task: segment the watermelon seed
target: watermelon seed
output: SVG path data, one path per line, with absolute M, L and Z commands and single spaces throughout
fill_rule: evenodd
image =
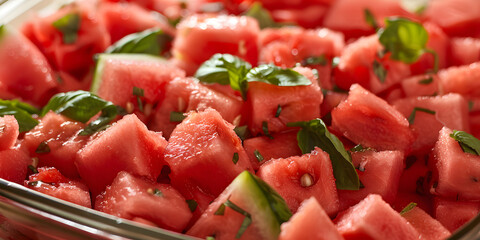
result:
M 126 103 L 126 107 L 125 109 L 128 114 L 129 114 L 133 113 L 134 109 L 134 107 L 133 103 L 129 102 Z
M 245 56 L 247 52 L 246 45 L 245 41 L 243 40 L 242 39 L 239 43 L 238 47 L 238 51 L 240 55 L 241 56 Z
M 32 162 L 31 166 L 33 166 L 35 168 L 39 167 L 38 166 L 39 161 L 38 157 L 34 157 L 32 158 Z
M 303 174 L 300 180 L 302 188 L 303 187 L 310 187 L 313 183 L 313 177 L 308 173 L 304 173 L 306 174 Z
M 184 112 L 186 105 L 185 100 L 183 98 L 179 97 L 177 101 L 178 101 L 178 111 L 183 112 Z
M 150 116 L 152 112 L 153 108 L 153 105 L 149 103 L 145 105 L 144 108 L 144 113 L 146 116 Z
M 241 117 L 243 116 L 239 115 L 237 116 L 236 116 L 232 122 L 233 125 L 237 127 L 239 126 L 241 119 Z
M 472 177 L 473 182 L 478 182 L 479 181 L 476 177 Z

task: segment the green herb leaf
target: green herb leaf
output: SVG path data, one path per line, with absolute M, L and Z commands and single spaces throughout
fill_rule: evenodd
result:
M 70 13 L 57 20 L 53 22 L 53 26 L 62 33 L 63 37 L 63 43 L 67 44 L 71 44 L 77 41 L 78 33 L 81 23 L 81 18 L 79 14 L 77 13 Z
M 419 111 L 434 115 L 436 112 L 429 109 L 419 107 L 415 107 L 412 111 L 409 117 L 408 116 L 408 121 L 410 125 L 414 123 L 415 118 L 417 110 L 418 111 Z
M 143 112 L 143 103 L 140 97 L 143 97 L 144 95 L 144 89 L 139 88 L 134 86 L 133 89 L 133 95 L 136 96 L 137 100 L 137 104 L 139 108 L 140 111 Z
M 218 215 L 223 216 L 225 211 L 225 206 L 226 208 L 225 204 L 221 204 L 217 210 L 215 211 L 214 215 Z
M 262 162 L 264 159 L 264 158 L 256 148 L 254 151 L 254 155 L 258 161 L 258 162 Z
M 215 237 L 211 236 L 207 236 L 206 239 L 207 240 L 215 240 Z
M 403 62 L 409 64 L 416 62 L 421 55 L 425 52 L 426 44 L 428 40 L 428 34 L 424 27 L 419 23 L 414 22 L 404 18 L 390 18 L 386 20 L 386 27 L 378 30 L 379 40 L 386 50 L 391 53 L 391 59 Z
M 453 133 L 449 135 L 458 142 L 462 148 L 464 152 L 473 154 L 478 155 L 480 155 L 480 140 L 476 138 L 472 135 L 462 131 L 453 130 Z
M 405 208 L 401 210 L 400 214 L 402 215 L 410 211 L 418 205 L 414 202 L 412 202 L 408 204 Z
M 273 136 L 269 133 L 268 124 L 266 121 L 263 121 L 262 124 L 262 128 L 264 135 L 268 137 L 269 139 L 273 139 Z
M 233 210 L 245 216 L 245 217 L 237 233 L 235 238 L 238 239 L 241 237 L 248 227 L 251 224 L 252 220 L 250 213 L 247 212 L 234 203 L 227 199 L 227 201 L 222 205 L 229 207 Z
M 326 59 L 325 54 L 323 54 L 319 56 L 315 56 L 309 57 L 304 59 L 301 63 L 302 66 L 308 66 L 317 65 L 326 66 L 328 62 L 327 57 Z
M 165 196 L 163 194 L 159 189 L 155 188 L 153 191 L 153 195 L 161 197 Z
M 232 159 L 233 163 L 236 164 L 239 160 L 239 156 L 238 152 L 235 152 Z
M 61 93 L 54 95 L 43 109 L 41 115 L 43 116 L 50 110 L 63 115 L 71 119 L 84 123 L 88 121 L 94 116 L 101 111 L 101 115 L 95 120 L 88 124 L 84 130 L 78 134 L 83 135 L 90 135 L 105 128 L 118 114 L 117 108 L 113 103 L 104 100 L 92 93 L 80 90 L 65 93 Z
M 387 73 L 387 71 L 381 63 L 380 63 L 376 60 L 374 60 L 373 65 L 373 71 L 374 73 L 377 77 L 381 83 L 384 83 L 386 79 L 388 71 Z
M 170 122 L 182 122 L 186 117 L 183 112 L 178 112 L 172 111 L 170 114 Z
M 0 38 L 1 38 L 6 30 L 5 27 L 5 25 L 1 24 L 0 25 Z
M 418 81 L 418 83 L 423 85 L 427 85 L 433 82 L 433 77 L 429 77 L 425 79 L 423 79 Z
M 199 68 L 195 74 L 195 77 L 199 79 L 200 81 L 210 83 L 216 83 L 224 85 L 230 84 L 231 88 L 240 92 L 244 100 L 246 99 L 246 93 L 248 86 L 245 78 L 248 72 L 251 68 L 251 65 L 247 62 L 235 56 L 228 54 L 215 54 L 214 56 L 202 64 Z
M 248 136 L 249 135 L 248 128 L 245 124 L 244 126 L 238 126 L 234 128 L 234 131 L 241 140 L 244 141 Z
M 28 165 L 28 170 L 29 168 L 32 172 L 32 173 L 36 174 L 39 173 L 37 168 L 36 168 L 32 165 Z
M 262 7 L 262 4 L 259 2 L 255 2 L 243 15 L 248 16 L 256 19 L 258 22 L 260 29 L 269 28 L 274 28 L 281 27 L 281 24 L 276 23 L 273 19 L 269 11 Z
M 468 107 L 469 111 L 473 111 L 472 110 L 475 104 L 473 101 L 468 101 Z
M 351 151 L 349 152 L 363 152 L 368 150 L 372 150 L 373 149 L 369 147 L 365 147 L 360 144 L 357 145 L 349 150 Z
M 21 102 L 17 100 L 0 100 L 0 116 L 13 115 L 17 121 L 19 125 L 19 131 L 22 133 L 30 130 L 34 128 L 39 122 L 31 116 L 33 114 L 37 114 L 40 112 L 36 108 L 28 104 Z
M 352 190 L 359 190 L 359 178 L 351 159 L 350 155 L 341 142 L 337 137 L 329 132 L 324 122 L 320 119 L 315 119 L 307 122 L 300 122 L 288 123 L 287 126 L 294 127 L 299 127 L 303 128 L 297 134 L 298 145 L 304 154 L 309 153 L 316 147 L 319 147 L 330 155 L 330 159 L 332 163 L 333 171 L 336 182 L 337 189 Z
M 186 202 L 187 203 L 189 208 L 191 212 L 193 212 L 197 209 L 198 203 L 193 199 L 190 199 L 186 200 Z
M 112 45 L 106 49 L 105 53 L 134 53 L 143 54 L 158 55 L 162 53 L 166 48 L 167 44 L 172 41 L 172 37 L 165 33 L 161 30 L 157 29 L 148 29 L 141 32 L 131 34 L 124 37 L 116 42 Z
M 255 68 L 251 69 L 248 73 L 246 77 L 248 82 L 262 82 L 278 86 L 304 86 L 312 84 L 310 80 L 301 74 L 291 69 L 284 69 L 274 65 L 270 64 L 262 65 Z
M 279 104 L 278 104 L 275 116 L 277 118 L 280 116 L 282 109 L 281 105 Z
M 379 29 L 379 25 L 378 25 L 374 16 L 370 10 L 368 9 L 364 9 L 364 16 L 365 20 L 369 26 L 370 26 L 377 31 Z
M 36 153 L 41 154 L 48 153 L 50 152 L 50 148 L 47 142 L 46 141 L 42 141 L 38 146 L 36 150 L 35 151 Z

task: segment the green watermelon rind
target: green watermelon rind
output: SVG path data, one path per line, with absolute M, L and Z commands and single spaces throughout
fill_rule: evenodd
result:
M 90 90 L 90 92 L 97 94 L 102 82 L 102 76 L 103 71 L 106 61 L 111 60 L 109 59 L 118 60 L 143 61 L 162 62 L 166 62 L 165 58 L 158 56 L 154 56 L 147 54 L 109 54 L 103 53 L 98 55 L 97 56 L 97 61 L 94 73 L 94 75 Z
M 251 228 L 254 224 L 262 236 L 263 239 L 277 239 L 280 233 L 280 224 L 289 220 L 292 214 L 289 209 L 284 199 L 277 193 L 265 182 L 248 171 L 245 171 L 237 176 L 225 192 L 229 195 L 234 192 L 242 197 L 243 203 L 236 202 L 236 204 L 242 205 L 246 211 L 250 213 L 252 217 L 252 223 Z M 252 204 L 248 206 L 250 200 Z

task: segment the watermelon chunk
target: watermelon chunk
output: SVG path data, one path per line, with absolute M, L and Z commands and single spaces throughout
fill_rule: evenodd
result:
M 328 215 L 333 216 L 338 212 L 339 204 L 331 162 L 328 154 L 317 147 L 309 154 L 305 154 L 301 156 L 293 156 L 288 158 L 272 159 L 260 166 L 257 175 L 275 189 L 285 200 L 291 211 L 295 213 L 302 202 L 312 196 L 314 196 Z
M 475 217 L 480 213 L 480 203 L 476 202 L 457 201 L 436 197 L 434 203 L 434 214 L 436 219 L 447 229 L 452 232 L 453 232 Z
M 338 190 L 338 195 L 340 203 L 340 210 L 344 210 L 358 203 L 370 194 L 379 194 L 386 202 L 390 203 L 394 201 L 395 199 L 399 184 L 399 180 L 403 169 L 403 164 L 404 156 L 402 151 L 383 151 L 377 152 L 369 150 L 362 152 L 356 152 L 352 153 L 352 159 L 354 166 L 356 166 L 359 178 L 364 187 L 358 190 Z
M 433 151 L 434 157 L 435 174 L 434 175 L 434 185 L 431 191 L 434 194 L 447 198 L 461 200 L 480 200 L 480 185 L 479 181 L 480 177 L 480 156 L 464 152 L 458 142 L 450 136 L 452 130 L 446 127 L 445 127 L 440 131 L 438 140 Z
M 17 183 L 22 184 L 27 174 L 28 165 L 32 162 L 31 158 L 23 150 L 16 148 L 12 148 L 14 149 L 9 149 L 0 151 L 0 178 L 13 182 Z
M 399 212 L 403 210 L 406 206 L 412 202 L 413 202 L 417 204 L 417 208 L 420 208 L 432 216 L 434 216 L 433 205 L 433 199 L 432 195 L 418 194 L 420 193 L 406 191 L 402 190 L 399 190 L 396 197 L 395 201 L 391 204 L 392 208 Z
M 294 8 L 289 8 L 270 10 L 272 17 L 276 22 L 290 24 L 294 23 L 299 26 L 306 28 L 316 28 L 320 26 L 329 8 L 327 5 L 315 3 L 311 3 L 310 5 L 304 1 L 300 1 L 297 3 L 302 3 L 301 6 Z M 328 2 L 331 0 L 327 0 L 323 2 Z M 278 6 L 277 2 L 274 3 Z M 295 2 L 294 0 L 289 2 Z
M 480 78 L 480 62 L 476 62 L 471 64 L 457 67 L 452 67 L 442 70 L 438 73 L 440 81 L 439 84 L 439 88 L 442 89 L 443 93 L 458 93 L 462 95 L 467 98 L 478 97 L 480 96 L 480 81 L 476 81 Z
M 370 147 L 379 150 L 398 150 L 408 152 L 414 140 L 414 136 L 409 128 L 409 124 L 406 118 L 385 101 L 366 90 L 359 85 L 356 84 L 351 87 L 347 100 L 338 105 L 332 112 L 332 127 L 352 141 L 365 147 Z
M 457 66 L 466 65 L 479 61 L 480 61 L 480 38 L 475 38 L 468 37 L 464 38 L 451 38 L 451 65 Z
M 346 240 L 351 239 L 393 239 L 403 240 L 412 239 L 419 239 L 419 234 L 412 225 L 411 225 L 397 212 L 390 207 L 379 195 L 371 194 L 356 205 L 341 213 L 339 215 L 335 220 L 339 232 Z
M 417 231 L 420 235 L 419 239 L 432 240 L 445 239 L 449 237 L 451 233 L 439 222 L 433 218 L 427 213 L 418 207 L 414 207 L 414 208 L 406 212 L 402 215 Z
M 278 240 L 312 239 L 323 240 L 343 240 L 332 221 L 315 198 L 311 197 L 303 202 L 296 213 L 291 217 L 289 221 L 281 225 L 281 232 Z M 321 231 L 317 230 L 321 229 Z
M 52 167 L 42 167 L 38 169 L 38 173 L 29 176 L 28 180 L 24 180 L 24 186 L 29 188 L 63 200 L 68 201 L 88 208 L 92 208 L 91 203 L 90 194 L 88 189 L 86 185 L 79 181 L 71 180 L 62 175 L 58 170 Z
M 26 38 L 22 35 L 4 26 L 0 26 L 0 60 L 2 63 L 0 66 L 0 99 L 13 99 L 15 98 L 24 100 L 38 106 L 43 106 L 53 95 L 58 84 L 51 68 L 47 60 L 37 48 Z
M 64 116 L 51 111 L 42 118 L 37 126 L 25 134 L 22 144 L 28 151 L 30 156 L 39 158 L 39 167 L 45 166 L 54 167 L 57 169 L 64 175 L 69 178 L 79 178 L 79 176 L 75 163 L 77 153 L 86 143 L 89 137 L 83 136 L 78 136 L 77 133 L 85 128 L 85 124 L 71 120 Z
M 244 171 L 235 178 L 232 182 L 215 201 L 211 203 L 207 210 L 203 213 L 201 217 L 186 234 L 201 238 L 212 236 L 216 239 L 258 239 L 273 240 L 277 239 L 280 232 L 280 225 L 290 219 L 291 214 L 283 199 L 268 185 L 248 171 Z M 248 225 L 244 224 L 246 220 Z
M 211 201 L 215 199 L 230 183 L 239 174 L 245 170 L 252 170 L 249 159 L 242 146 L 241 141 L 233 130 L 233 126 L 224 120 L 222 118 L 218 112 L 212 109 L 208 109 L 200 113 L 191 112 L 185 120 L 176 127 L 169 139 L 168 146 L 165 153 L 165 159 L 171 169 L 170 177 L 172 185 L 184 195 L 188 199 L 195 199 L 198 203 L 198 209 L 200 213 L 206 209 Z
M 122 171 L 116 177 L 111 185 L 107 187 L 105 192 L 97 196 L 95 203 L 95 209 L 116 216 L 127 219 L 141 222 L 143 220 L 153 223 L 157 226 L 162 228 L 179 232 L 183 231 L 192 216 L 192 214 L 183 196 L 170 185 L 157 183 L 153 181 L 143 178 L 134 176 L 126 172 Z
M 156 180 L 165 164 L 163 157 L 167 142 L 159 133 L 149 131 L 143 123 L 134 115 L 127 115 L 104 131 L 99 133 L 84 146 L 78 153 L 75 163 L 81 177 L 85 182 L 91 191 L 94 197 L 103 191 L 108 184 L 109 186 L 120 171 L 126 171 L 130 173 L 146 177 L 147 179 Z
M 417 75 L 409 77 L 405 79 L 400 83 L 403 91 L 407 97 L 426 96 L 432 96 L 436 95 L 440 92 L 439 89 L 439 77 L 435 74 L 430 74 L 426 75 L 422 74 L 423 75 Z
M 476 0 L 439 0 L 430 2 L 424 13 L 426 19 L 435 23 L 443 29 L 449 36 L 470 36 L 480 33 L 478 26 L 480 23 L 480 2 Z
M 188 75 L 192 75 L 201 64 L 212 56 L 217 53 L 228 53 L 239 57 L 247 61 L 254 66 L 257 65 L 258 55 L 257 37 L 259 32 L 259 27 L 257 21 L 252 18 L 244 16 L 233 16 L 221 15 L 217 16 L 207 15 L 200 15 L 196 14 L 183 19 L 177 26 L 178 32 L 173 44 L 172 52 L 175 60 L 179 62 L 179 66 L 182 66 Z
M 428 34 L 428 40 L 426 46 L 426 48 L 433 50 L 437 54 L 438 66 L 440 70 L 448 66 L 448 56 L 450 45 L 450 39 L 441 28 L 434 23 L 430 22 L 424 22 L 423 25 Z M 411 65 L 411 71 L 413 75 L 421 74 L 429 72 L 433 70 L 435 58 L 431 53 L 424 53 L 416 62 Z
M 12 148 L 16 142 L 19 134 L 19 126 L 17 121 L 14 116 L 6 115 L 7 116 L 0 117 L 0 151 L 6 150 Z
M 416 139 L 412 146 L 412 152 L 426 154 L 428 154 L 435 144 L 438 138 L 438 133 L 444 125 L 449 128 L 469 132 L 469 116 L 468 103 L 460 94 L 446 94 L 448 95 L 433 97 L 414 97 L 401 99 L 393 103 L 394 107 L 407 118 L 411 115 L 414 108 L 421 108 L 433 111 L 436 113 L 432 114 L 420 111 L 415 111 L 415 117 L 410 125 L 410 127 Z
M 170 117 L 173 112 L 182 113 L 186 113 L 190 111 L 202 111 L 208 108 L 213 108 L 227 121 L 232 123 L 240 116 L 243 104 L 242 100 L 237 97 L 226 95 L 220 92 L 211 89 L 192 78 L 177 78 L 167 83 L 165 90 L 165 94 L 164 98 L 154 111 L 152 118 L 148 125 L 150 129 L 157 131 L 162 131 L 163 135 L 168 138 L 175 127 L 180 122 L 171 121 Z

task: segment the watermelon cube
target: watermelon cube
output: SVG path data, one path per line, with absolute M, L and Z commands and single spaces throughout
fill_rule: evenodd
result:
M 174 231 L 180 232 L 184 230 L 192 215 L 187 203 L 182 195 L 170 185 L 157 183 L 148 179 L 136 176 L 124 171 L 118 173 L 112 184 L 106 188 L 106 191 L 96 197 L 95 205 L 95 209 L 115 216 L 139 222 L 153 223 L 155 226 Z
M 91 202 L 89 190 L 85 184 L 80 181 L 74 180 L 69 179 L 64 176 L 56 169 L 52 167 L 38 167 L 38 173 L 29 176 L 28 180 L 24 180 L 24 186 L 42 193 L 89 208 L 91 208 Z
M 480 38 L 464 37 L 466 38 L 451 38 L 451 48 L 450 52 L 451 58 L 451 65 L 456 66 L 467 65 L 475 62 L 480 61 Z
M 476 0 L 440 0 L 436 1 L 433 1 L 429 4 L 424 13 L 425 19 L 434 22 L 439 26 L 450 36 L 469 36 L 477 34 L 477 37 L 480 32 L 478 26 L 480 23 L 480 2 Z
M 417 75 L 409 77 L 401 81 L 401 87 L 406 96 L 406 97 L 427 96 L 431 96 L 439 94 L 439 77 L 435 74 L 423 74 L 421 75 Z
M 319 240 L 343 240 L 332 221 L 315 198 L 316 197 L 311 197 L 303 202 L 296 213 L 291 217 L 289 221 L 281 225 L 281 232 L 278 240 L 314 239 Z
M 25 134 L 22 144 L 28 151 L 30 156 L 39 158 L 39 167 L 45 166 L 54 167 L 64 175 L 69 178 L 80 178 L 75 164 L 75 160 L 78 152 L 88 141 L 88 136 L 78 136 L 77 133 L 86 127 L 83 123 L 74 121 L 62 115 L 50 111 L 42 118 L 37 126 Z
M 478 201 L 480 198 L 480 186 L 479 182 L 480 176 L 480 156 L 473 154 L 464 152 L 458 142 L 450 136 L 452 130 L 446 127 L 445 127 L 440 131 L 438 140 L 433 151 L 434 160 L 433 165 L 435 168 L 433 182 L 432 193 L 440 196 L 446 198 L 461 200 L 471 200 Z
M 432 240 L 445 239 L 449 237 L 451 233 L 439 222 L 433 218 L 427 213 L 418 207 L 414 207 L 414 208 L 402 214 L 402 215 L 417 231 L 420 235 L 419 239 Z
M 399 190 L 396 197 L 394 202 L 390 204 L 392 208 L 399 212 L 400 212 L 409 204 L 413 202 L 417 204 L 417 208 L 420 208 L 432 216 L 434 216 L 433 205 L 433 199 L 432 195 L 426 194 L 420 194 L 415 192 L 411 192 L 402 190 Z
M 457 67 L 452 67 L 442 70 L 438 73 L 439 79 L 439 88 L 442 89 L 443 93 L 458 93 L 462 95 L 467 98 L 480 97 L 480 81 L 477 80 L 480 78 L 480 62 L 476 62 L 469 65 L 465 65 Z
M 415 108 L 420 108 L 429 110 L 434 112 L 433 114 L 422 111 L 415 111 L 410 127 L 416 139 L 412 146 L 412 152 L 416 153 L 427 154 L 430 152 L 438 138 L 438 133 L 444 125 L 449 128 L 469 132 L 469 116 L 468 103 L 460 94 L 447 94 L 447 95 L 432 97 L 415 97 L 400 99 L 392 104 L 395 108 L 407 118 L 408 118 L 412 115 Z
M 165 160 L 169 165 L 171 169 L 170 179 L 172 185 L 184 195 L 188 199 L 194 199 L 198 204 L 198 208 L 199 212 L 203 212 L 208 206 L 210 202 L 216 198 L 231 182 L 236 176 L 245 170 L 252 170 L 250 162 L 240 140 L 233 130 L 234 127 L 223 119 L 218 112 L 212 109 L 208 109 L 202 112 L 191 112 L 186 119 L 176 127 L 169 139 L 167 148 L 165 152 Z
M 79 151 L 75 163 L 80 175 L 90 189 L 93 196 L 97 195 L 103 191 L 108 184 L 109 186 L 120 171 L 126 171 L 130 173 L 146 177 L 147 179 L 156 180 L 161 172 L 162 168 L 166 164 L 164 160 L 164 153 L 167 143 L 160 133 L 149 131 L 145 125 L 133 114 L 125 116 L 120 120 L 104 131 L 97 134 Z
M 12 148 L 16 142 L 19 134 L 19 126 L 17 121 L 14 116 L 8 115 L 4 115 L 6 116 L 0 117 L 0 151 L 6 150 Z
M 339 232 L 346 240 L 353 239 L 386 239 L 397 240 L 419 239 L 419 234 L 412 225 L 411 225 L 397 212 L 390 207 L 379 195 L 371 194 L 356 205 L 339 214 L 335 220 Z
M 177 78 L 166 84 L 165 95 L 163 100 L 155 109 L 151 120 L 148 125 L 150 130 L 161 131 L 167 139 L 180 121 L 176 121 L 170 117 L 174 113 L 186 113 L 190 111 L 202 111 L 208 108 L 212 108 L 219 112 L 222 117 L 228 122 L 232 123 L 241 116 L 241 111 L 243 104 L 242 100 L 234 96 L 227 95 L 211 89 L 192 78 Z
M 457 201 L 446 199 L 437 196 L 434 200 L 434 215 L 437 220 L 447 229 L 451 232 L 454 232 L 466 223 L 477 216 L 480 212 L 480 202 L 475 202 Z
M 287 158 L 271 159 L 260 166 L 257 175 L 275 189 L 285 200 L 292 212 L 295 213 L 302 202 L 312 196 L 314 196 L 328 215 L 333 216 L 338 212 L 339 204 L 333 171 L 329 155 L 317 147 L 309 154 L 305 154 L 301 156 L 294 156 Z
M 254 66 L 257 65 L 258 57 L 258 52 L 257 39 L 259 31 L 258 23 L 255 19 L 244 16 L 213 15 L 203 14 L 195 14 L 185 18 L 177 25 L 178 32 L 173 43 L 172 53 L 175 59 L 182 66 L 188 75 L 192 75 L 201 64 L 212 56 L 217 53 L 228 53 L 239 57 L 247 61 Z
M 379 194 L 386 202 L 390 203 L 394 201 L 396 196 L 400 177 L 403 170 L 403 166 L 404 156 L 402 151 L 383 151 L 377 152 L 368 150 L 363 152 L 356 152 L 352 153 L 352 159 L 354 166 L 356 166 L 359 178 L 364 187 L 358 190 L 338 190 L 338 195 L 340 203 L 340 210 L 344 210 L 358 203 L 370 194 Z
M 26 178 L 28 166 L 32 161 L 28 154 L 19 148 L 14 148 L 0 151 L 0 178 L 13 182 L 17 183 L 22 184 L 25 178 Z
M 350 89 L 348 98 L 334 109 L 332 111 L 332 127 L 356 144 L 360 144 L 365 147 L 370 147 L 379 150 L 399 150 L 408 153 L 414 140 L 413 134 L 409 128 L 409 124 L 406 118 L 385 101 L 366 90 L 359 85 L 355 84 Z

